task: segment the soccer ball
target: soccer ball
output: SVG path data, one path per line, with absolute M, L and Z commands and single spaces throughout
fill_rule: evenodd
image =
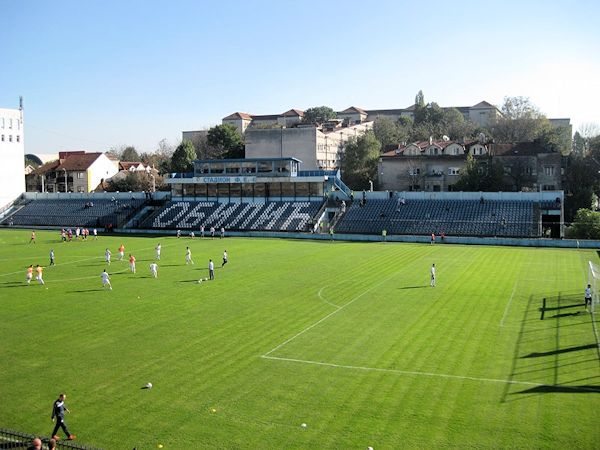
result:
M 203 279 L 202 278 L 197 281 L 198 284 L 202 283 Z
M 149 382 L 146 384 L 146 388 L 151 389 L 153 386 L 151 382 Z
M 307 426 L 307 424 L 306 423 L 302 423 L 301 426 L 302 428 L 306 428 Z

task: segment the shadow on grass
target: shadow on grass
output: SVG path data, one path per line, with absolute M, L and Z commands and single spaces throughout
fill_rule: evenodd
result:
M 571 347 L 545 352 L 534 352 L 527 355 L 520 357 L 523 358 L 529 358 L 542 357 L 572 352 L 577 351 L 586 350 L 596 348 L 596 344 L 595 343 L 591 344 L 583 345 Z
M 557 393 L 580 393 L 584 394 L 595 393 L 600 393 L 600 386 L 591 385 L 573 386 L 547 385 L 542 385 L 515 392 L 510 395 L 523 394 L 534 394 Z
M 105 290 L 107 289 L 99 288 L 95 288 L 93 289 L 85 289 L 77 290 L 67 291 L 67 293 L 81 293 L 92 292 L 96 292 Z
M 412 289 L 416 289 L 425 288 L 429 286 L 427 285 L 421 285 L 419 286 L 409 286 L 398 288 L 399 290 Z

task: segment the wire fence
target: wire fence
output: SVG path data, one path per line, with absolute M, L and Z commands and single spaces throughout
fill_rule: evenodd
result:
M 42 443 L 42 449 L 45 450 L 50 449 L 49 444 L 50 438 L 42 436 L 38 436 L 13 430 L 9 429 L 0 428 L 0 449 L 26 449 L 31 448 L 34 439 L 37 438 L 41 439 Z M 66 440 L 58 440 L 55 448 L 58 450 L 65 450 L 69 449 L 74 450 L 103 450 L 100 448 L 87 445 L 78 442 Z

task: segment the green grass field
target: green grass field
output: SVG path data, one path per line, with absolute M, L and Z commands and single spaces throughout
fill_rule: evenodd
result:
M 29 231 L 0 231 L 0 361 L 0 426 L 48 436 L 52 430 L 51 405 L 60 391 L 68 392 L 68 425 L 82 443 L 110 449 L 152 449 L 162 444 L 165 450 L 197 448 L 242 449 L 287 449 L 508 448 L 598 448 L 600 444 L 600 358 L 592 321 L 582 306 L 587 260 L 598 260 L 595 251 L 385 243 L 352 243 L 230 238 L 223 240 L 99 236 L 98 241 L 60 243 L 57 232 L 38 232 L 38 243 L 29 245 Z M 50 248 L 55 249 L 57 266 L 44 269 L 45 286 L 24 284 L 28 264 L 47 264 Z M 105 247 L 112 249 L 112 291 L 101 289 Z M 115 261 L 120 242 L 138 258 L 138 274 L 128 273 L 128 262 Z M 158 279 L 149 277 L 156 243 L 163 244 Z M 195 282 L 206 275 L 209 257 L 216 262 L 216 281 Z M 430 264 L 437 266 L 437 287 L 429 287 Z M 195 265 L 185 266 L 185 246 L 191 246 Z M 539 308 L 545 296 L 550 308 L 541 322 Z M 229 265 L 220 269 L 223 249 L 229 252 Z M 153 389 L 140 389 L 149 381 Z

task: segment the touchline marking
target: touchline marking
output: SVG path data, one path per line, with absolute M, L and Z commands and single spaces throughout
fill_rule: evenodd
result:
M 518 280 L 516 280 L 511 295 L 508 302 L 506 306 L 500 323 L 500 327 L 504 327 L 504 322 L 510 306 L 515 294 L 518 283 Z
M 305 360 L 290 358 L 279 357 L 263 355 L 261 358 L 275 360 L 300 363 L 321 366 L 357 370 L 391 373 L 407 375 L 434 377 L 474 381 L 496 383 L 535 386 L 547 386 L 547 384 L 531 382 L 477 377 L 453 375 L 427 372 L 401 370 L 348 365 L 344 365 L 317 361 Z
M 386 282 L 397 274 L 395 273 L 390 276 L 384 279 L 378 283 L 372 286 L 355 297 L 347 303 L 337 309 L 324 317 L 320 319 L 316 322 L 310 325 L 282 343 L 278 345 L 263 355 L 261 357 L 266 357 L 295 339 L 324 321 L 341 311 L 348 306 L 375 288 Z
M 322 292 L 325 288 L 327 286 L 323 286 L 319 291 L 318 293 L 318 297 L 324 302 L 336 308 L 341 308 L 340 306 L 333 303 L 329 301 L 322 297 Z

